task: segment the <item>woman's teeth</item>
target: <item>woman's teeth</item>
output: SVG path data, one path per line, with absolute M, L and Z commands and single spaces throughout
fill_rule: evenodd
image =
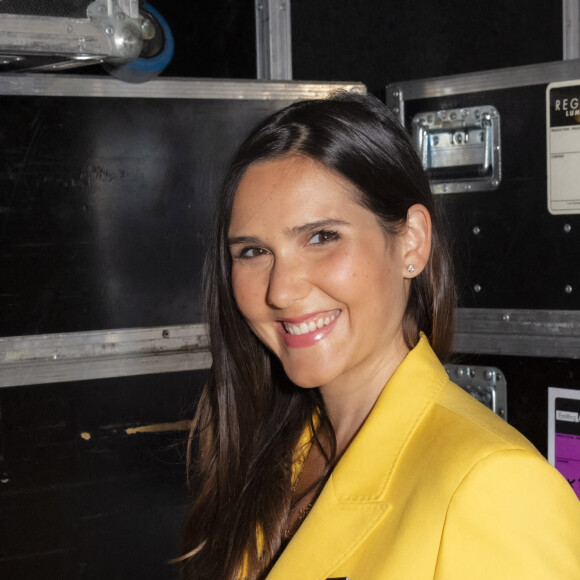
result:
M 304 322 L 297 324 L 284 323 L 284 326 L 287 332 L 292 335 L 302 335 L 311 332 L 313 332 L 331 323 L 337 317 L 337 313 L 333 313 L 333 314 L 325 317 L 315 318 L 308 322 Z

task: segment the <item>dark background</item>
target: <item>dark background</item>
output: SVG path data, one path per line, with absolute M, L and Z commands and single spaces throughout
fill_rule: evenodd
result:
M 545 2 L 482 0 L 463 2 L 455 0 L 393 2 L 386 0 L 291 0 L 293 75 L 295 80 L 362 81 L 374 94 L 381 94 L 385 86 L 392 82 L 560 60 L 562 56 L 562 2 L 555 0 Z M 173 28 L 176 44 L 175 55 L 164 76 L 256 78 L 253 0 L 229 0 L 189 3 L 186 10 L 180 1 L 168 0 L 156 6 Z

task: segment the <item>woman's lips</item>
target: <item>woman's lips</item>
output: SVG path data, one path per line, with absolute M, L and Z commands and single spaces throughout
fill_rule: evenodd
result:
M 340 310 L 332 310 L 290 319 L 281 320 L 280 326 L 283 339 L 288 347 L 297 348 L 305 347 L 314 345 L 332 331 L 341 312 Z

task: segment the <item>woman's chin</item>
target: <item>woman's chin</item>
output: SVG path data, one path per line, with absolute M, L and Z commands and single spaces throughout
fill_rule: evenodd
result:
M 321 385 L 325 384 L 325 377 L 320 373 L 305 372 L 302 370 L 289 369 L 285 368 L 285 371 L 289 379 L 296 385 L 301 388 L 308 389 L 320 387 Z

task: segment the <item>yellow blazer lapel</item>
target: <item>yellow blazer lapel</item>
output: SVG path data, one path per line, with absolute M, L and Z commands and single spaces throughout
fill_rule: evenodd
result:
M 369 416 L 337 465 L 310 513 L 284 551 L 268 576 L 268 580 L 289 580 L 295 578 L 302 580 L 322 580 L 333 576 L 333 571 L 358 548 L 379 524 L 388 525 L 388 515 L 397 497 L 389 492 L 400 456 L 420 423 L 430 409 L 448 379 L 444 370 L 429 345 L 426 338 L 422 336 L 417 347 L 411 351 L 384 388 Z
M 315 579 L 325 579 L 332 575 L 333 570 L 358 547 L 387 514 L 390 507 L 387 502 L 342 502 L 335 496 L 331 477 L 308 516 L 284 551 L 268 576 L 268 580 Z

